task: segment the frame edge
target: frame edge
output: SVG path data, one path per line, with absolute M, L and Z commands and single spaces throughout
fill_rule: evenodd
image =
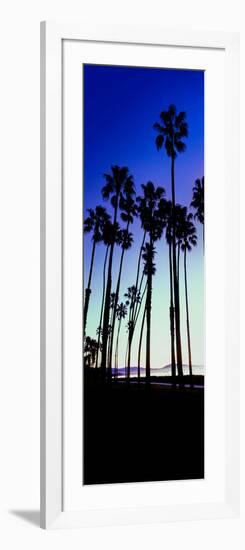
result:
M 41 22 L 41 46 L 40 50 L 41 64 L 41 106 L 40 110 L 41 126 L 40 153 L 41 159 L 40 174 L 41 236 L 40 240 L 41 254 L 41 293 L 40 300 L 41 316 L 40 331 L 41 347 L 40 352 L 41 420 L 40 455 L 41 461 L 40 486 L 41 527 L 45 529 L 99 525 L 145 523 L 145 518 L 141 522 L 133 512 L 131 521 L 120 518 L 119 510 L 112 510 L 112 518 L 105 520 L 105 512 L 101 510 L 101 520 L 97 512 L 93 513 L 93 521 L 91 512 L 86 512 L 84 519 L 79 512 L 62 512 L 62 400 L 61 343 L 61 328 L 58 321 L 57 344 L 60 340 L 60 349 L 57 354 L 57 364 L 52 366 L 52 375 L 49 371 L 51 357 L 47 348 L 47 337 L 50 325 L 50 318 L 47 322 L 47 316 L 54 305 L 54 300 L 49 304 L 50 295 L 49 280 L 51 269 L 48 263 L 50 252 L 47 259 L 47 246 L 51 229 L 51 211 L 54 204 L 53 195 L 57 189 L 53 189 L 50 194 L 45 182 L 50 179 L 50 174 L 47 175 L 48 166 L 49 136 L 48 132 L 54 122 L 54 118 L 49 122 L 51 111 L 50 86 L 51 66 L 59 77 L 62 69 L 54 64 L 61 63 L 61 46 L 62 38 L 76 40 L 82 26 L 78 24 L 62 24 Z M 234 448 L 230 449 L 232 427 L 227 414 L 228 434 L 226 447 L 227 459 L 226 501 L 210 506 L 209 512 L 202 504 L 199 511 L 204 519 L 239 516 L 239 439 L 236 435 Z M 236 96 L 239 104 L 239 33 L 192 33 L 191 47 L 195 47 L 193 42 L 198 41 L 197 47 L 205 47 L 202 43 L 207 39 L 208 47 L 228 49 L 229 65 L 235 78 L 229 86 L 229 98 Z M 233 376 L 232 395 L 226 389 L 228 410 L 234 409 L 239 429 L 239 389 L 234 385 L 239 383 L 239 368 Z M 90 40 L 103 40 L 110 27 L 89 25 L 84 31 L 85 40 L 90 36 Z M 232 309 L 237 321 L 239 309 L 239 281 L 236 273 L 237 287 L 233 296 L 234 303 Z M 234 145 L 239 146 L 239 106 L 235 106 L 235 121 L 236 125 Z M 167 514 L 167 518 L 160 517 L 163 511 L 158 509 L 158 519 L 148 519 L 147 523 L 173 521 L 172 514 Z M 235 160 L 232 177 L 239 179 L 239 153 L 233 150 Z M 122 40 L 123 26 L 116 26 L 115 30 L 110 29 L 108 41 L 112 42 L 117 30 L 120 36 L 117 41 Z M 52 453 L 49 447 L 50 439 L 54 433 L 54 426 L 58 429 L 57 437 L 52 443 Z M 132 35 L 135 27 L 128 26 L 124 42 Z M 162 29 L 162 37 L 170 41 L 171 31 Z M 188 30 L 180 32 L 178 43 L 183 42 L 188 33 Z M 201 516 L 190 518 L 187 509 L 182 518 L 183 520 L 200 519 Z M 60 102 L 62 89 L 60 77 L 59 85 L 55 80 L 56 89 L 59 93 Z M 56 280 L 62 265 L 56 265 L 54 260 L 52 266 L 56 270 Z M 50 46 L 54 46 L 51 62 L 47 61 L 46 53 L 51 54 Z M 233 332 L 234 342 L 239 346 L 239 336 Z M 59 305 L 54 314 L 57 320 L 59 312 Z M 231 469 L 235 476 L 235 484 L 231 478 Z M 239 236 L 238 223 L 236 219 L 236 231 Z M 62 130 L 59 123 L 56 135 Z M 61 213 L 57 215 L 59 225 Z M 61 254 L 61 247 L 55 259 Z M 60 292 L 59 283 L 56 298 Z M 57 368 L 60 361 L 60 374 Z M 240 264 L 237 257 L 236 267 Z M 236 464 L 236 473 L 232 469 Z M 239 328 L 239 320 L 235 327 Z M 59 247 L 62 243 L 57 240 Z M 59 154 L 61 159 L 61 145 Z M 157 33 L 158 40 L 160 28 Z M 55 396 L 54 403 L 51 399 Z M 52 204 L 48 204 L 50 199 Z

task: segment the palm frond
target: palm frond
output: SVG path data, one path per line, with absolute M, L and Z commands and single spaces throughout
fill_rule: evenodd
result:
M 155 140 L 156 145 L 158 152 L 161 149 L 164 143 L 164 136 L 161 134 L 157 135 L 157 136 Z
M 178 153 L 181 153 L 185 151 L 186 149 L 186 145 L 183 141 L 179 140 L 175 140 L 174 144 L 176 149 Z
M 153 128 L 158 132 L 161 134 L 162 133 L 163 135 L 165 130 L 164 127 L 162 125 L 157 122 L 153 124 Z

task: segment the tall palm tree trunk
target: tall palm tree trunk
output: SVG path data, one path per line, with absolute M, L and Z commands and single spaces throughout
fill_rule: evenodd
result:
M 179 293 L 179 288 L 177 274 L 176 248 L 176 231 L 175 208 L 175 193 L 174 170 L 174 158 L 172 155 L 171 160 L 171 181 L 172 191 L 173 223 L 173 279 L 174 293 L 175 315 L 176 343 L 177 363 L 178 375 L 183 377 L 182 354 L 181 344 L 180 323 L 180 316 Z
M 108 342 L 107 357 L 107 365 L 109 365 L 110 350 L 111 338 L 111 332 L 108 336 Z
M 112 320 L 113 310 L 109 316 L 109 324 L 110 330 L 108 335 L 108 339 L 107 354 L 107 368 L 109 368 L 110 351 L 111 343 L 111 332 Z
M 127 366 L 128 378 L 130 378 L 131 358 L 131 353 L 133 338 L 135 331 L 137 321 L 141 307 L 141 302 L 138 304 L 134 302 L 136 302 L 136 298 L 138 291 L 140 294 L 141 290 L 144 276 L 143 272 L 141 279 L 139 287 L 136 291 L 135 299 L 133 304 L 132 305 L 132 306 L 129 329 L 128 346 L 128 351 Z M 143 295 L 142 298 L 143 300 Z
M 170 241 L 169 246 L 169 260 L 170 282 L 170 324 L 171 346 L 171 371 L 172 377 L 176 377 L 176 371 L 175 352 L 175 339 L 174 314 L 173 293 L 173 285 L 172 264 L 172 253 L 171 249 L 172 245 Z
M 87 287 L 85 291 L 85 295 L 84 314 L 84 335 L 86 332 L 87 317 L 88 313 L 89 303 L 91 292 L 91 285 L 92 275 L 94 262 L 95 252 L 96 242 L 94 239 L 93 243 L 92 252 L 91 258 L 89 275 Z
M 142 295 L 142 297 L 137 309 L 135 312 L 134 323 L 134 329 L 135 329 L 140 312 L 143 299 L 145 295 L 147 288 L 147 282 L 146 282 Z M 144 275 L 143 273 L 142 278 L 143 280 Z M 141 289 L 141 284 L 140 287 Z
M 147 326 L 146 339 L 146 380 L 149 381 L 150 379 L 150 371 L 151 367 L 150 363 L 151 359 L 151 318 L 152 296 L 152 265 L 151 265 L 150 265 L 148 270 L 147 281 L 147 286 L 146 309 L 146 322 Z M 152 239 L 150 239 L 150 245 L 152 248 Z M 152 260 L 151 263 L 152 264 Z
M 137 267 L 136 282 L 135 286 L 136 288 L 136 297 L 137 295 L 139 281 L 140 267 L 143 250 L 146 236 L 146 231 L 144 231 L 143 239 L 141 244 Z M 133 304 L 132 318 L 133 316 L 134 318 L 134 313 L 135 305 L 137 305 L 135 300 Z
M 142 294 L 141 300 L 138 305 L 136 303 L 136 308 L 133 315 L 131 315 L 131 321 L 132 325 L 130 327 L 130 339 L 128 339 L 128 344 L 127 348 L 128 352 L 127 357 L 127 375 L 128 379 L 130 379 L 131 359 L 131 355 L 132 343 L 134 334 L 141 308 L 141 307 L 143 300 L 147 287 L 147 281 L 144 290 Z M 142 285 L 144 277 L 144 273 L 143 272 L 139 288 L 139 292 L 141 292 Z
M 113 251 L 114 249 L 113 244 L 110 247 L 110 251 L 108 268 L 107 277 L 107 282 L 105 300 L 103 319 L 102 340 L 102 352 L 101 367 L 104 373 L 106 373 L 107 359 L 107 351 L 109 332 L 108 330 L 110 313 L 110 299 L 112 283 L 112 273 Z
M 128 347 L 127 364 L 127 375 L 128 381 L 130 378 L 131 362 L 131 353 L 132 341 L 132 337 L 130 334 L 130 339 L 128 343 Z M 129 329 L 130 331 L 132 330 L 130 329 Z
M 122 319 L 119 320 L 117 335 L 116 341 L 115 354 L 115 378 L 117 377 L 118 371 L 118 354 L 119 342 L 119 338 L 121 326 L 121 321 Z
M 127 346 L 128 349 L 127 358 L 126 364 L 127 378 L 130 379 L 131 358 L 131 353 L 133 334 L 134 329 L 133 326 L 133 309 L 132 307 L 131 317 L 129 325 L 128 345 Z
M 127 365 L 128 349 L 128 341 L 127 344 L 125 355 L 125 361 L 124 366 L 125 378 L 127 375 Z
M 100 344 L 101 334 L 101 330 L 103 314 L 104 305 L 105 291 L 106 270 L 107 261 L 108 257 L 109 246 L 107 246 L 106 251 L 103 269 L 103 288 L 102 293 L 101 308 L 99 326 L 99 330 L 97 343 L 97 347 L 96 364 L 95 366 L 97 369 L 98 365 L 98 361 Z
M 125 248 L 122 249 L 119 270 L 117 283 L 115 301 L 113 312 L 112 321 L 111 337 L 110 342 L 109 364 L 109 369 L 111 369 L 112 363 L 113 345 L 114 335 L 116 316 L 116 310 L 118 302 L 119 296 L 120 287 L 122 271 L 124 256 L 125 252 Z M 128 222 L 126 229 L 127 233 L 129 228 L 129 224 Z
M 191 347 L 190 334 L 189 315 L 188 296 L 187 276 L 187 269 L 186 254 L 186 250 L 185 248 L 184 255 L 184 263 L 185 283 L 185 291 L 186 309 L 186 313 L 187 333 L 188 350 L 189 366 L 189 373 L 191 377 L 192 375 L 192 366 Z
M 116 316 L 116 309 L 118 302 L 120 286 L 121 276 L 122 272 L 123 260 L 125 251 L 123 248 L 121 255 L 119 270 L 118 278 L 115 296 L 115 302 L 112 314 L 111 327 L 110 347 L 109 352 L 109 368 L 111 369 L 112 364 L 113 344 Z
M 136 314 L 135 309 L 135 305 L 137 311 L 137 305 L 136 301 L 138 290 L 139 281 L 140 267 L 143 250 L 144 245 L 146 236 L 146 231 L 144 231 L 143 239 L 141 245 L 138 260 L 136 279 L 136 286 L 135 284 L 136 290 L 135 299 L 132 305 L 131 316 L 131 322 L 129 326 L 128 347 L 128 360 L 127 364 L 128 374 L 128 378 L 130 378 L 131 358 L 131 351 L 134 333 L 136 324 L 135 321 Z M 139 289 L 140 290 L 141 290 L 142 282 L 142 278 L 141 281 Z
M 138 379 L 140 379 L 140 372 L 141 354 L 142 342 L 144 326 L 145 322 L 146 312 L 146 303 L 145 305 L 144 312 L 143 314 L 141 326 L 140 336 L 139 340 L 138 355 Z
M 179 276 L 180 260 L 180 243 L 178 243 L 178 249 L 177 264 L 177 272 L 178 286 L 179 284 Z
M 110 299 L 112 284 L 112 269 L 114 248 L 115 242 L 115 238 L 110 247 L 110 251 L 108 268 L 107 281 L 106 291 L 104 312 L 103 321 L 102 344 L 102 356 L 101 367 L 104 373 L 104 377 L 106 374 L 107 357 L 108 345 L 108 329 L 110 313 Z M 117 197 L 114 214 L 114 229 L 116 226 L 117 219 L 118 201 L 118 197 Z M 111 367 L 109 367 L 108 371 L 109 379 L 111 376 Z
M 146 378 L 149 382 L 150 378 L 150 371 L 151 367 L 150 363 L 151 355 L 151 310 L 152 288 L 152 277 L 153 276 L 149 275 L 147 292 L 147 296 L 146 317 L 147 328 L 146 337 Z

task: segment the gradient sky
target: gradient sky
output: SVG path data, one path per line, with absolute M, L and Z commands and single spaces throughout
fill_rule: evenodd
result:
M 192 197 L 192 190 L 195 180 L 204 176 L 204 75 L 202 71 L 92 65 L 84 65 L 84 216 L 86 209 L 101 204 L 111 209 L 109 202 L 104 202 L 101 196 L 101 188 L 104 183 L 103 173 L 110 172 L 111 165 L 127 166 L 134 179 L 137 195 L 141 192 L 141 184 L 150 180 L 166 189 L 167 198 L 171 199 L 170 184 L 170 160 L 162 149 L 159 153 L 155 145 L 156 134 L 152 127 L 154 122 L 158 121 L 160 112 L 167 109 L 170 103 L 174 103 L 179 111 L 186 111 L 189 128 L 186 151 L 177 158 L 175 165 L 176 201 L 184 205 L 189 205 Z M 157 271 L 153 281 L 151 366 L 157 368 L 170 363 L 169 304 L 169 286 L 168 251 L 163 239 L 156 243 L 157 254 L 155 259 Z M 202 237 L 202 229 L 197 222 L 199 241 L 197 248 L 188 256 L 188 268 L 190 323 L 193 364 L 204 365 L 204 271 Z M 99 322 L 99 313 L 102 289 L 102 272 L 105 250 L 103 245 L 99 244 L 96 251 L 95 264 L 87 325 L 87 334 L 94 338 Z M 123 295 L 128 287 L 135 283 L 136 271 L 136 260 L 143 234 L 138 220 L 131 229 L 134 235 L 134 243 L 130 251 L 125 252 L 124 266 L 121 283 L 120 301 L 124 301 Z M 183 277 L 183 256 L 181 262 L 181 324 L 183 355 L 183 361 L 187 364 L 187 347 Z M 86 287 L 91 254 L 91 236 L 86 235 L 84 250 L 84 274 Z M 119 355 L 119 365 L 124 366 L 127 334 L 124 321 L 122 325 Z M 115 255 L 112 290 L 115 290 L 120 249 L 117 249 Z M 136 331 L 132 353 L 132 365 L 137 365 L 138 331 Z M 145 361 L 145 342 L 142 348 L 142 367 Z

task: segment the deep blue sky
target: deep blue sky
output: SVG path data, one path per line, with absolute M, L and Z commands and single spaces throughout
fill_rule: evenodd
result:
M 188 205 L 191 200 L 193 186 L 196 179 L 204 176 L 204 73 L 200 71 L 90 65 L 84 65 L 84 209 L 103 203 L 100 190 L 103 184 L 103 172 L 110 172 L 110 165 L 128 166 L 130 172 L 134 177 L 137 193 L 140 194 L 140 185 L 150 180 L 166 189 L 167 195 L 170 199 L 170 162 L 164 151 L 157 152 L 155 145 L 155 132 L 152 124 L 159 119 L 159 112 L 168 108 L 169 104 L 174 103 L 179 111 L 186 111 L 189 128 L 189 136 L 186 142 L 187 148 L 185 153 L 178 156 L 176 163 L 176 201 Z M 156 260 L 158 270 L 154 281 L 153 300 L 157 301 L 159 311 L 153 313 L 153 328 L 156 350 L 164 336 L 166 340 L 166 348 L 162 354 L 156 353 L 153 366 L 161 366 L 169 361 L 168 288 L 167 259 L 162 242 Z M 203 269 L 202 242 L 190 256 L 189 261 L 192 320 L 193 361 L 199 364 L 203 364 Z M 97 250 L 96 268 L 92 285 L 90 316 L 88 320 L 88 332 L 93 337 L 97 324 L 97 310 L 101 292 L 100 281 L 104 252 L 102 244 Z M 140 230 L 137 224 L 133 230 L 135 237 L 134 247 L 126 254 L 121 299 L 128 285 L 134 283 L 135 258 L 140 238 Z M 90 237 L 85 237 L 85 286 L 86 284 L 91 251 Z M 183 338 L 185 338 L 185 315 L 183 302 L 182 322 Z M 162 333 L 159 327 L 159 322 L 162 327 Z M 116 279 L 116 264 L 114 277 Z

